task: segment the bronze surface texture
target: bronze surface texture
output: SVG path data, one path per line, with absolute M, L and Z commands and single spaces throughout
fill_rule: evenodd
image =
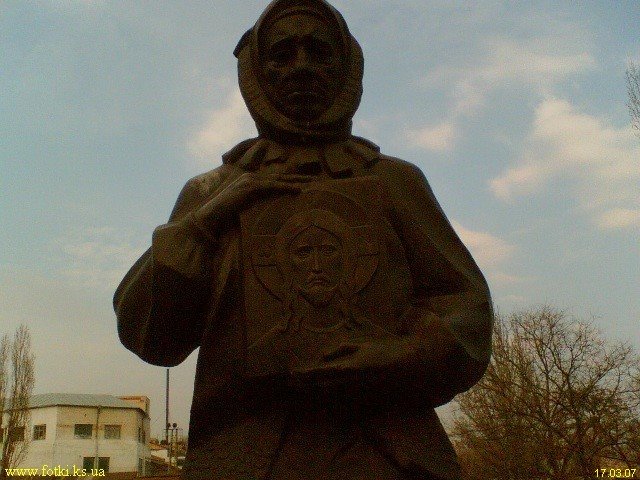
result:
M 168 222 L 154 230 L 151 246 L 128 272 L 114 295 L 120 341 L 149 364 L 174 367 L 200 346 L 189 429 L 189 445 L 183 477 L 187 479 L 250 480 L 460 479 L 461 474 L 454 450 L 434 410 L 471 386 L 483 375 L 490 357 L 492 306 L 486 281 L 443 213 L 421 171 L 415 165 L 382 154 L 375 144 L 351 134 L 351 122 L 362 93 L 363 56 L 341 15 L 324 0 L 274 0 L 236 46 L 240 88 L 260 136 L 242 142 L 223 156 L 223 165 L 186 182 Z

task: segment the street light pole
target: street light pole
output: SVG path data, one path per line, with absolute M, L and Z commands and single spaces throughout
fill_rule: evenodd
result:
M 166 385 L 165 418 L 165 423 L 166 427 L 165 434 L 165 442 L 168 446 L 169 438 L 169 430 L 170 426 L 169 421 L 169 388 L 170 374 L 170 370 L 168 367 L 166 370 Z
M 168 451 L 168 473 L 170 473 L 173 463 L 173 459 L 175 455 L 175 464 L 177 467 L 178 447 L 177 449 L 178 433 L 181 428 L 178 428 L 176 423 L 171 424 L 167 423 L 167 432 L 170 433 L 170 440 L 167 445 Z

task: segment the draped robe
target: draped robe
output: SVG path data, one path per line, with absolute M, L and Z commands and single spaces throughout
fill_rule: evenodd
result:
M 159 226 L 154 232 L 151 248 L 136 262 L 117 289 L 114 302 L 122 344 L 149 363 L 162 366 L 178 365 L 195 349 L 200 347 L 194 388 L 185 478 L 232 479 L 404 479 L 415 478 L 453 480 L 461 477 L 455 454 L 434 409 L 470 387 L 482 376 L 490 358 L 492 308 L 488 287 L 480 271 L 445 217 L 421 171 L 410 163 L 380 154 L 376 146 L 355 136 L 345 141 L 310 147 L 290 147 L 259 138 L 243 142 L 223 157 L 224 165 L 190 180 L 182 190 L 167 224 Z M 376 384 L 373 390 L 357 384 L 306 393 L 292 387 L 285 375 L 248 376 L 247 313 L 242 251 L 240 218 L 235 219 L 214 235 L 195 226 L 190 214 L 250 169 L 259 173 L 308 174 L 329 185 L 337 179 L 369 178 L 380 183 L 385 209 L 380 220 L 399 238 L 401 259 L 407 265 L 404 317 L 412 319 L 398 335 L 431 336 L 431 350 L 424 352 L 404 374 Z M 391 301 L 378 291 L 380 306 Z M 376 274 L 385 277 L 384 267 L 379 265 Z

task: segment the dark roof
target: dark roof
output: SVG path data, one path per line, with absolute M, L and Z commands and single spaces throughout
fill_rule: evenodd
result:
M 59 393 L 48 393 L 46 394 L 37 394 L 30 397 L 29 408 L 36 408 L 52 406 L 71 406 L 102 407 L 142 410 L 132 402 L 128 402 L 112 395 L 100 394 L 81 394 Z

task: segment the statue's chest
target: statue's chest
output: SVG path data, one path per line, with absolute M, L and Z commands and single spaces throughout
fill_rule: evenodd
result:
M 269 372 L 289 368 L 286 364 L 297 358 L 301 364 L 314 363 L 334 347 L 357 338 L 398 333 L 401 328 L 401 316 L 408 308 L 411 289 L 410 273 L 401 239 L 392 227 L 382 184 L 373 177 L 307 183 L 300 193 L 275 196 L 260 201 L 242 214 L 240 219 L 242 296 L 246 329 L 246 341 L 249 363 Z

